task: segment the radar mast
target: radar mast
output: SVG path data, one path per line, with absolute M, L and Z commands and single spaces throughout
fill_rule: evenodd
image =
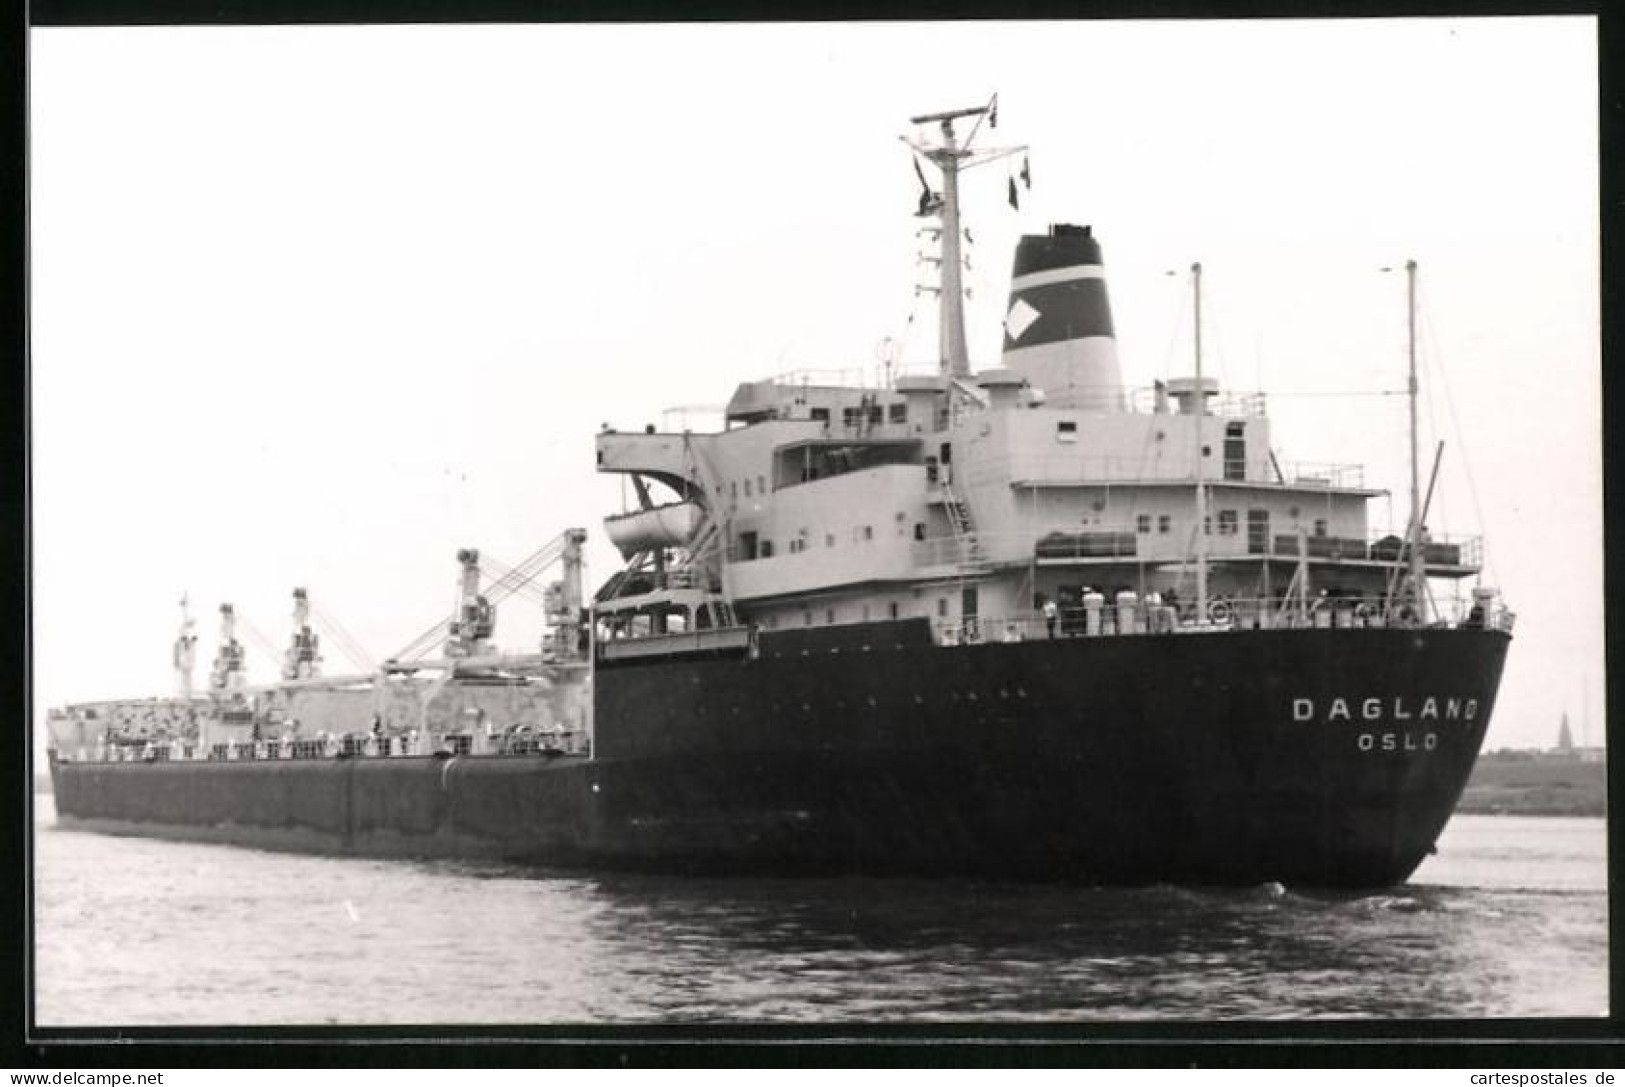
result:
M 971 148 L 984 117 L 992 128 L 997 126 L 997 95 L 987 105 L 913 117 L 910 122 L 919 126 L 938 125 L 938 142 L 930 143 L 918 138 L 902 137 L 919 158 L 931 162 L 941 173 L 941 192 L 933 191 L 920 172 L 923 191 L 917 214 L 922 217 L 939 217 L 940 270 L 939 355 L 941 373 L 951 378 L 966 378 L 970 373 L 963 306 L 964 297 L 959 198 L 959 176 L 965 170 L 1027 150 L 1024 145 L 975 151 Z M 973 117 L 978 118 L 961 143 L 955 128 L 955 122 Z

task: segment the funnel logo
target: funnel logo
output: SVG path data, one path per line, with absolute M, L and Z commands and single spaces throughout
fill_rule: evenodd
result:
M 1022 299 L 1018 298 L 1012 305 L 1005 320 L 1005 327 L 1012 340 L 1019 340 L 1023 333 L 1041 316 L 1040 312 Z

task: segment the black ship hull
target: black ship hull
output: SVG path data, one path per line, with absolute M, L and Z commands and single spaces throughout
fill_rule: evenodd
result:
M 1430 851 L 1466 783 L 1492 712 L 1510 636 L 1487 629 L 1330 629 L 1079 638 L 949 647 L 931 645 L 923 621 L 765 634 L 753 655 L 601 663 L 595 681 L 595 757 L 488 756 L 139 763 L 53 762 L 58 818 L 66 826 L 326 852 L 480 858 L 547 866 L 748 874 L 946 874 L 1092 883 L 1261 883 L 1363 888 L 1402 883 Z

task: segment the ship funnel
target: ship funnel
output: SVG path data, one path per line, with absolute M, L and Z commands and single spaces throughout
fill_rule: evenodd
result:
M 1016 249 L 1005 326 L 1003 366 L 1022 375 L 1034 387 L 1043 391 L 1047 406 L 1109 412 L 1124 410 L 1124 392 L 1099 244 L 1088 226 L 1054 224 L 1047 235 L 1024 235 Z

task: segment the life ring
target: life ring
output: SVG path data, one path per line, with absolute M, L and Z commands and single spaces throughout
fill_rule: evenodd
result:
M 1375 614 L 1375 610 L 1369 603 L 1361 602 L 1354 610 L 1355 618 L 1365 621 L 1371 619 Z
M 1208 617 L 1212 622 L 1222 624 L 1227 622 L 1231 619 L 1232 610 L 1228 602 L 1224 600 L 1215 600 L 1208 605 Z

